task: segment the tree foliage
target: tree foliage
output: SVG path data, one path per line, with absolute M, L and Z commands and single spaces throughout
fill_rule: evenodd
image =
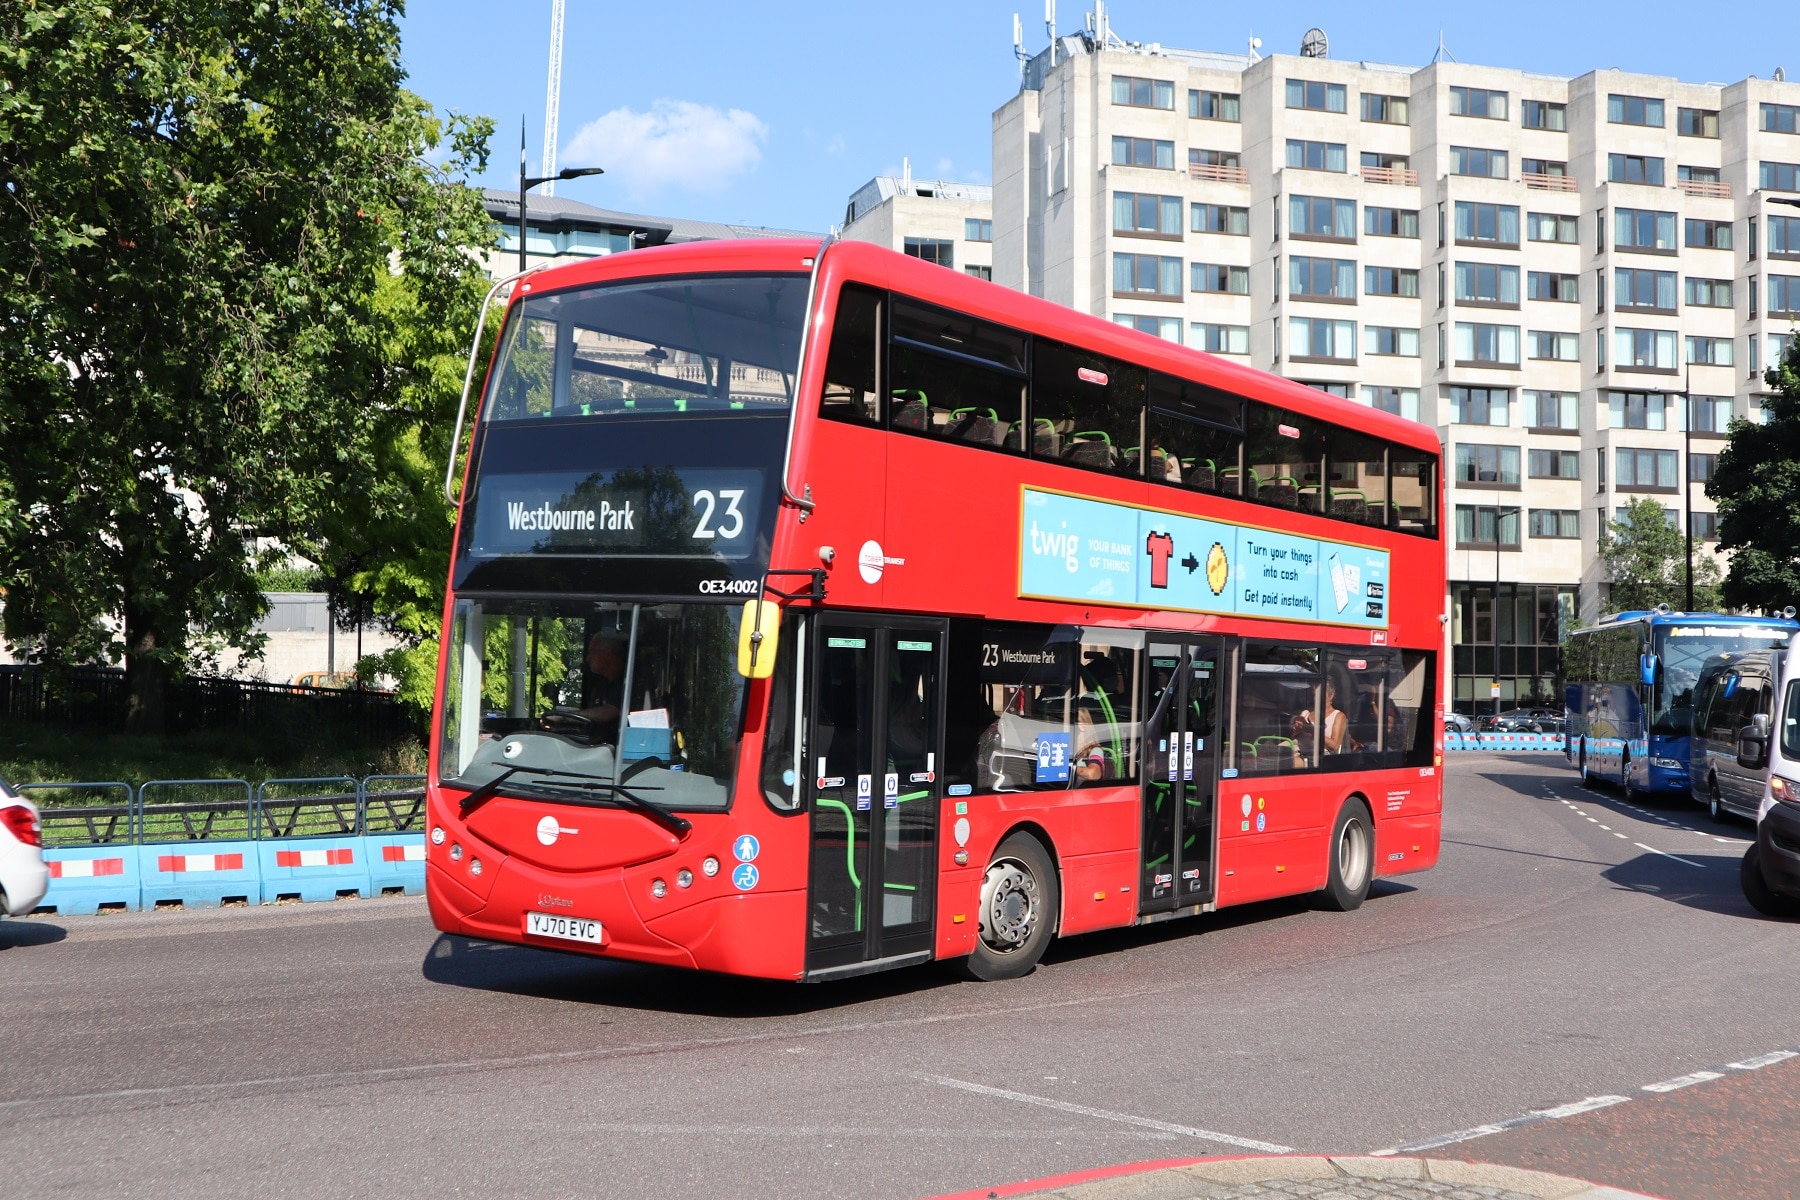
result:
M 1722 589 L 1724 602 L 1732 607 L 1771 613 L 1800 602 L 1800 456 L 1800 340 L 1790 339 L 1782 359 L 1764 373 L 1771 392 L 1765 399 L 1763 422 L 1734 421 L 1706 493 L 1718 503 L 1720 548 L 1732 554 Z
M 1645 610 L 1664 603 L 1677 610 L 1686 608 L 1686 565 L 1687 541 L 1680 529 L 1670 524 L 1659 501 L 1643 497 L 1627 508 L 1623 519 L 1607 522 L 1600 534 L 1600 554 L 1611 579 L 1610 608 L 1614 611 Z M 1720 601 L 1718 565 L 1702 546 L 1696 546 L 1693 560 L 1694 611 L 1716 611 Z
M 125 660 L 134 729 L 159 725 L 163 682 L 218 642 L 254 648 L 253 625 L 264 605 L 256 574 L 276 545 L 292 547 L 377 596 L 441 595 L 443 572 L 418 546 L 448 543 L 449 511 L 435 485 L 461 372 L 446 365 L 470 327 L 482 285 L 470 249 L 489 238 L 478 196 L 460 182 L 485 162 L 487 122 L 438 119 L 401 84 L 397 0 L 135 0 L 20 1 L 0 8 L 0 346 L 0 587 L 5 587 L 4 636 L 52 664 Z M 382 555 L 384 538 L 412 552 Z

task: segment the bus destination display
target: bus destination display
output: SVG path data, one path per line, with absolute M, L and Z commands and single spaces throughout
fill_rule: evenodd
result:
M 762 474 L 756 471 L 661 468 L 627 469 L 586 473 L 496 474 L 482 478 L 469 552 L 479 556 L 535 554 L 659 556 L 742 558 L 754 550 L 760 517 Z
M 1027 597 L 1387 629 L 1388 623 L 1389 555 L 1384 551 L 1152 509 L 1132 507 L 1025 487 L 1022 491 L 1019 594 Z

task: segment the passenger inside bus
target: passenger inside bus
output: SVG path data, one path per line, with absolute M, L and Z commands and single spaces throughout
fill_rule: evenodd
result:
M 1337 706 L 1338 694 L 1337 678 L 1333 675 L 1327 675 L 1323 684 L 1323 701 L 1317 718 L 1311 710 L 1303 710 L 1294 716 L 1291 727 L 1296 743 L 1296 765 L 1306 765 L 1303 749 L 1313 745 L 1314 724 L 1318 724 L 1319 744 L 1320 756 L 1337 754 L 1356 747 L 1348 735 L 1348 715 Z
M 585 656 L 581 714 L 596 724 L 592 740 L 596 743 L 617 743 L 624 671 L 626 666 L 625 643 L 609 633 L 597 633 L 589 639 Z

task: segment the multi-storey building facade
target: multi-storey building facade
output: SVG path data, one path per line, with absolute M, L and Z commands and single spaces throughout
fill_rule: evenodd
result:
M 1800 308 L 1800 211 L 1781 202 L 1800 193 L 1800 84 L 1750 79 L 1726 86 L 1604 70 L 1574 79 L 1444 61 L 1417 69 L 1307 57 L 1247 57 L 1126 44 L 1101 35 L 1064 38 L 1026 65 L 1020 91 L 994 114 L 994 280 L 1435 425 L 1444 444 L 1452 538 L 1448 637 L 1456 707 L 1472 710 L 1554 695 L 1560 632 L 1578 613 L 1589 622 L 1608 607 L 1599 533 L 1635 499 L 1656 497 L 1673 523 L 1691 503 L 1696 545 L 1711 554 L 1716 518 L 1703 490 L 1731 417 L 1760 418 L 1761 370 L 1776 357 Z
M 985 279 L 992 279 L 992 188 L 986 185 L 934 180 L 915 180 L 908 169 L 900 176 L 876 176 L 852 194 L 847 205 L 842 235 L 845 239 L 868 241 Z

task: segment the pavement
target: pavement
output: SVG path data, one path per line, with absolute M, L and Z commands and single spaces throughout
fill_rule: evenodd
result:
M 1312 1200 L 1657 1200 L 1639 1193 L 1595 1185 L 1579 1179 L 1495 1164 L 1393 1157 L 1286 1156 L 1242 1159 L 1213 1159 L 1137 1164 L 954 1194 L 937 1200 L 1253 1200 L 1281 1200 L 1285 1197 L 1306 1197 Z
M 1033 976 L 1003 984 L 957 983 L 929 967 L 811 986 L 736 980 L 437 935 L 419 899 L 0 921 L 0 1171 L 11 1195 L 529 1196 L 901 1198 L 995 1191 L 1097 1170 L 1126 1188 L 1116 1165 L 1173 1159 L 1180 1188 L 1265 1185 L 1192 1176 L 1204 1156 L 1333 1155 L 1333 1162 L 1472 1159 L 1678 1200 L 1774 1200 L 1795 1195 L 1800 1157 L 1800 924 L 1755 915 L 1736 886 L 1749 825 L 1712 823 L 1696 808 L 1647 809 L 1580 784 L 1554 759 L 1465 753 L 1448 764 L 1445 854 L 1437 870 L 1381 883 L 1357 913 L 1324 913 L 1297 899 L 1057 942 Z M 1345 1175 L 1291 1186 L 1458 1188 L 1486 1185 Z

